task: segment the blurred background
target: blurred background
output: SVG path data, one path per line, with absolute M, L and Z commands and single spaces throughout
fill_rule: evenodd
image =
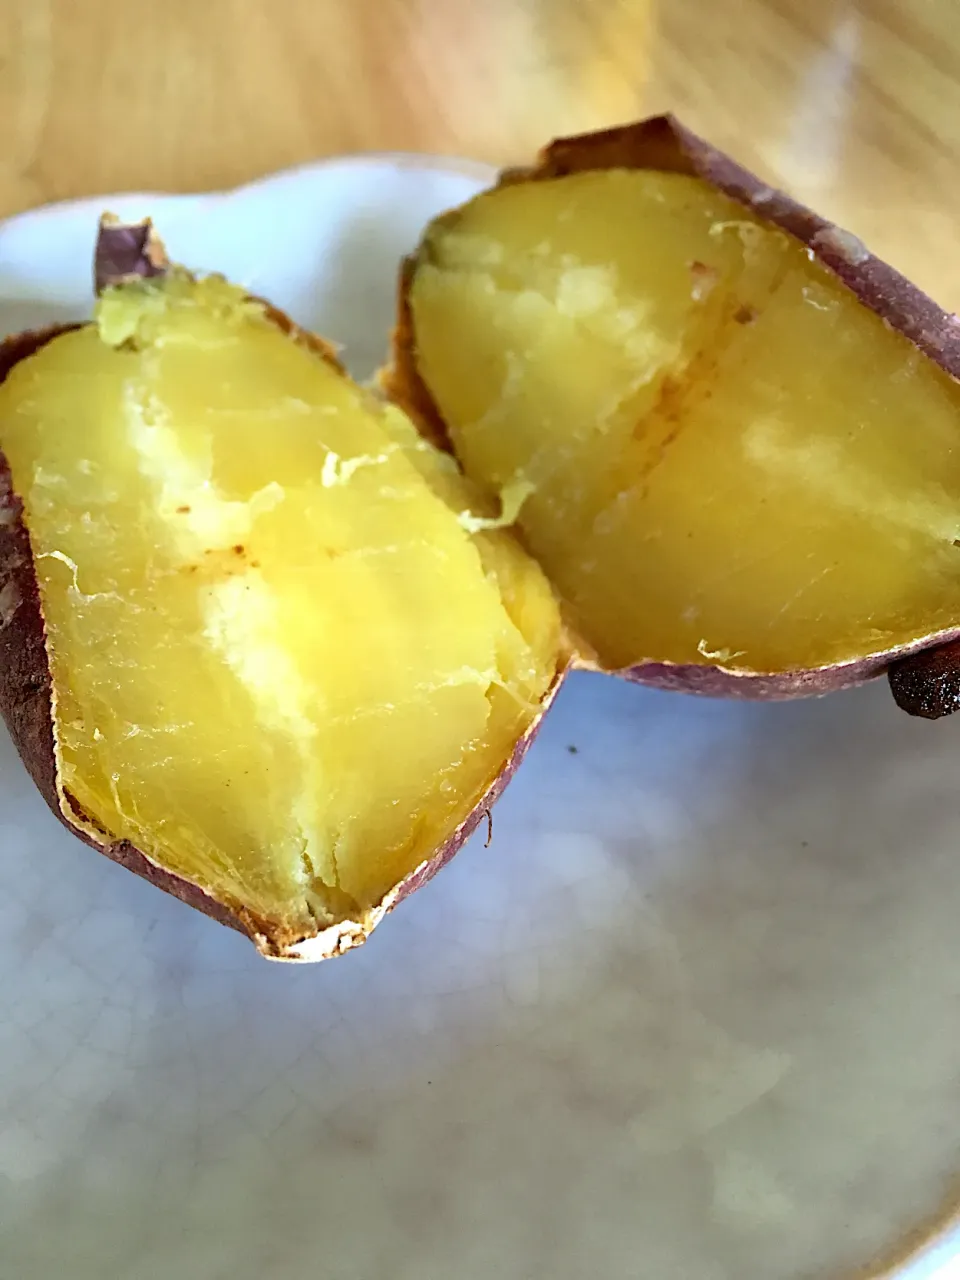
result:
M 960 197 L 960 9 L 959 0 L 0 0 L 0 217 L 51 200 L 130 189 L 179 191 L 225 187 L 321 156 L 361 150 L 418 150 L 470 156 L 499 163 L 521 161 L 552 135 L 588 129 L 667 108 L 762 173 L 860 234 L 949 307 L 960 307 L 960 257 L 954 212 Z

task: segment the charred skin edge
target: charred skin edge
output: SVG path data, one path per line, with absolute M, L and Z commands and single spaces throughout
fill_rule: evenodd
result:
M 112 841 L 105 832 L 102 841 L 71 820 L 71 813 L 89 828 L 98 826 L 68 792 L 62 804 L 56 768 L 52 706 L 52 685 L 45 641 L 45 628 L 28 531 L 22 519 L 22 504 L 13 489 L 9 465 L 0 450 L 0 713 L 27 771 L 50 810 L 73 836 L 187 905 L 248 937 L 264 957 L 277 960 L 314 961 L 330 958 L 362 944 L 392 908 L 432 878 L 454 856 L 494 804 L 527 751 L 567 671 L 560 665 L 533 721 L 515 745 L 509 759 L 467 815 L 432 856 L 419 865 L 358 920 L 341 920 L 306 936 L 273 919 L 254 914 L 235 900 L 215 897 L 194 882 L 164 869 L 128 841 Z M 84 326 L 72 323 L 19 334 L 0 342 L 0 385 L 14 367 L 59 336 Z M 323 340 L 298 328 L 284 313 L 264 303 L 267 315 L 280 329 L 343 372 L 334 350 Z
M 926 719 L 938 719 L 960 710 L 960 640 L 955 639 L 937 647 L 926 649 L 895 663 L 888 672 L 889 683 L 894 700 L 901 709 L 914 716 Z
M 960 379 L 960 317 L 947 312 L 893 268 L 870 253 L 857 237 L 835 225 L 779 190 L 774 189 L 666 113 L 632 124 L 556 140 L 543 149 L 534 165 L 502 171 L 498 186 L 548 180 L 586 171 L 616 168 L 672 172 L 700 178 L 797 240 L 866 306 L 954 379 Z M 898 705 L 914 715 L 930 715 L 921 706 L 957 709 L 943 694 L 948 668 L 953 682 L 960 689 L 960 644 L 950 649 L 935 663 L 933 654 L 960 636 L 960 623 L 893 651 L 809 670 L 764 673 L 727 666 L 642 660 L 622 670 L 602 666 L 593 655 L 578 654 L 573 666 L 612 674 L 635 683 L 704 696 L 760 700 L 804 698 L 852 688 L 889 671 Z M 397 313 L 389 365 L 378 375 L 382 391 L 417 422 L 425 437 L 454 453 L 442 415 L 419 373 L 411 300 L 412 282 L 424 252 L 424 243 L 403 262 L 400 270 Z M 896 695 L 905 683 L 895 675 L 902 661 L 909 664 L 911 694 Z M 436 223 L 457 217 L 456 210 L 437 219 Z

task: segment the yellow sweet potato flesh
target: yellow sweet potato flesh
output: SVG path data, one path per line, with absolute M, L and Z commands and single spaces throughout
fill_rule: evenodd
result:
M 864 306 L 795 241 L 698 179 L 670 173 L 612 170 L 507 186 L 484 195 L 432 226 L 421 250 L 410 298 L 419 373 L 444 418 L 457 456 L 470 476 L 496 490 L 511 483 L 531 489 L 519 518 L 526 541 L 574 612 L 577 625 L 607 667 L 622 668 L 643 659 L 716 664 L 763 672 L 811 669 L 884 651 L 956 623 L 960 601 L 960 394 L 956 385 Z
M 22 499 L 41 595 L 54 693 L 55 744 L 64 805 L 90 829 L 128 840 L 154 861 L 288 931 L 310 931 L 370 906 L 436 848 L 469 812 L 536 714 L 557 665 L 559 623 L 551 591 L 540 571 L 507 536 L 478 526 L 476 499 L 449 459 L 426 445 L 399 411 L 381 406 L 310 349 L 282 332 L 259 306 L 216 277 L 197 283 L 176 273 L 167 282 L 108 290 L 93 325 L 57 338 L 14 369 L 0 392 L 0 443 Z

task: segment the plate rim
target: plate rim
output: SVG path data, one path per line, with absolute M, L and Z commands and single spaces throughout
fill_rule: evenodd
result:
M 52 217 L 108 208 L 111 203 L 148 203 L 152 201 L 181 200 L 195 202 L 215 202 L 244 195 L 286 180 L 292 181 L 337 168 L 358 169 L 368 166 L 408 170 L 425 170 L 473 179 L 488 184 L 496 179 L 502 168 L 491 163 L 459 156 L 412 151 L 381 151 L 371 150 L 325 156 L 280 168 L 230 187 L 193 188 L 181 191 L 166 191 L 158 189 L 133 189 L 65 198 L 49 201 L 17 211 L 0 219 L 0 230 L 28 221 L 40 222 Z

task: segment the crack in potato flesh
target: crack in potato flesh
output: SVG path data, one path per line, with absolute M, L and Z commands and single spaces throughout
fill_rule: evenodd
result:
M 461 513 L 484 509 L 450 460 L 424 443 L 399 411 L 380 405 L 225 281 L 174 275 L 164 282 L 110 289 L 100 303 L 96 323 L 56 338 L 13 370 L 0 392 L 0 442 L 22 501 L 41 595 L 54 693 L 55 744 L 63 801 L 112 839 L 127 839 L 156 863 L 287 930 L 304 932 L 368 908 L 433 851 L 470 811 L 534 718 L 556 669 L 560 626 L 551 591 L 538 567 L 504 534 L 467 531 Z
M 609 170 L 504 186 L 437 220 L 422 246 L 410 293 L 417 365 L 467 473 L 483 485 L 530 487 L 519 519 L 528 545 L 571 607 L 578 628 L 610 669 L 650 659 L 775 673 L 815 668 L 887 651 L 956 623 L 960 589 L 960 390 L 790 238 L 697 178 L 669 173 Z

